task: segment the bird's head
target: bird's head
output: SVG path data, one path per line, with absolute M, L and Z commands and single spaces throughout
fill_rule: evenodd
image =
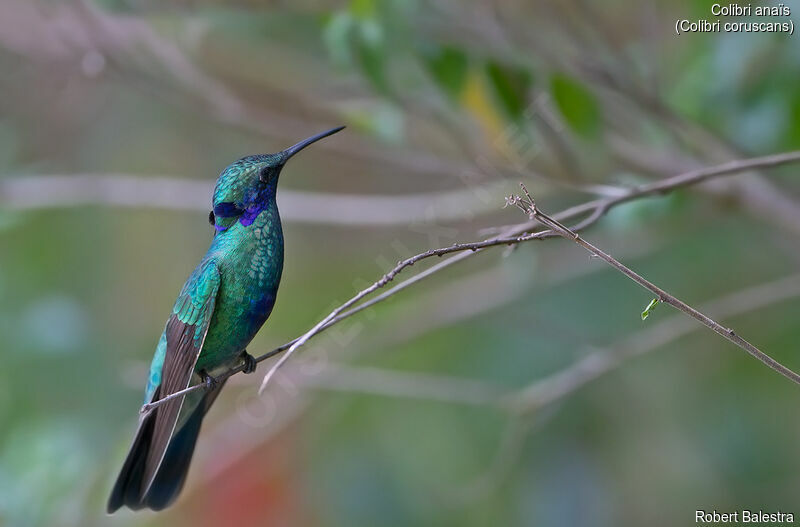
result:
M 278 153 L 247 156 L 234 162 L 224 169 L 217 180 L 213 196 L 213 208 L 209 216 L 209 220 L 217 231 L 225 231 L 238 221 L 244 226 L 250 225 L 261 212 L 274 201 L 279 174 L 286 163 L 292 156 L 309 145 L 342 130 L 344 125 L 310 137 Z

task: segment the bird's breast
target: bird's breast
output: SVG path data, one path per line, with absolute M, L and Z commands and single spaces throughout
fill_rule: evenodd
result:
M 283 268 L 283 237 L 279 218 L 275 210 L 264 210 L 250 226 L 241 226 L 238 232 L 231 233 L 238 235 L 237 243 L 230 247 L 226 254 L 227 263 L 223 264 L 224 270 L 221 282 L 221 292 L 224 300 L 241 319 L 242 324 L 248 319 L 261 325 L 270 313 L 273 307 Z
M 238 224 L 215 238 L 216 250 L 208 256 L 215 258 L 221 270 L 220 286 L 212 319 L 199 363 L 221 363 L 235 360 L 268 318 L 274 306 L 283 266 L 283 239 L 280 221 L 276 210 L 264 210 L 251 225 L 245 226 Z

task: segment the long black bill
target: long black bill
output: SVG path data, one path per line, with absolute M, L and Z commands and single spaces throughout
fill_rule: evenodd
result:
M 285 162 L 294 155 L 309 145 L 338 132 L 345 128 L 345 126 L 340 126 L 305 139 L 290 147 L 281 152 Z

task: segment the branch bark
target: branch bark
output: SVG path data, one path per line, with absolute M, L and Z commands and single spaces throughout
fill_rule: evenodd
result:
M 591 254 L 601 259 L 644 288 L 655 294 L 660 302 L 667 304 L 693 318 L 727 340 L 741 348 L 758 360 L 778 373 L 797 384 L 800 384 L 800 375 L 780 363 L 737 334 L 732 329 L 724 327 L 712 319 L 651 282 L 583 238 L 577 233 L 541 211 L 523 185 L 524 197 L 515 196 L 509 199 L 509 203 L 516 205 L 533 219 L 546 226 L 566 239 L 570 240 L 587 250 Z
M 573 364 L 558 372 L 536 381 L 506 397 L 502 405 L 513 413 L 528 414 L 564 398 L 583 386 L 620 366 L 626 359 L 642 355 L 660 348 L 699 329 L 699 326 L 686 317 L 675 315 L 632 334 L 609 349 L 596 349 Z M 777 280 L 747 288 L 718 298 L 702 305 L 701 310 L 712 314 L 719 319 L 725 319 L 753 311 L 800 296 L 800 274 L 794 274 Z

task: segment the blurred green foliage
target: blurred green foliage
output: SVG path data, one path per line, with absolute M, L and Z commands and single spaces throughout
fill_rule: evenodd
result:
M 591 93 L 578 82 L 564 75 L 553 75 L 550 88 L 555 103 L 565 120 L 576 133 L 590 137 L 598 133 L 601 125 L 600 111 L 597 103 Z

